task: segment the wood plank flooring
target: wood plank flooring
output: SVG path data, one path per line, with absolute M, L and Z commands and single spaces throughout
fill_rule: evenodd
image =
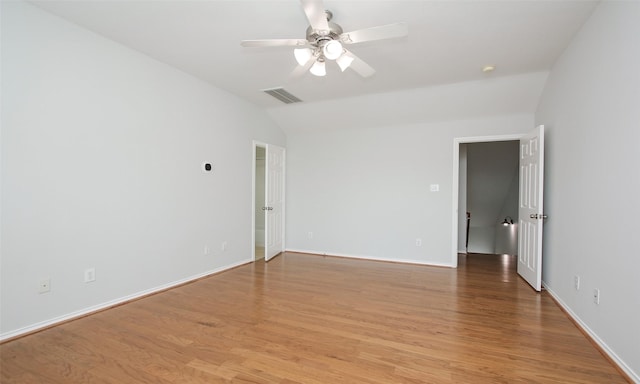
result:
M 515 258 L 507 256 L 460 256 L 460 268 L 454 269 L 286 253 L 265 264 L 264 260 L 234 269 L 183 286 L 0 345 L 1 383 L 282 383 L 618 383 L 626 382 L 612 364 L 589 342 L 546 293 L 537 294 L 515 274 Z

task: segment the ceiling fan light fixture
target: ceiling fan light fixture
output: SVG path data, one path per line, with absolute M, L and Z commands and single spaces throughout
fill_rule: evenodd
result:
M 294 49 L 294 54 L 295 58 L 299 65 L 304 66 L 311 58 L 313 53 L 311 49 L 309 48 L 296 48 L 298 49 Z
M 321 77 L 326 75 L 325 61 L 317 60 L 310 69 L 310 73 L 316 76 L 320 76 Z
M 343 49 L 342 45 L 339 41 L 335 40 L 332 40 L 328 42 L 323 46 L 323 53 L 326 58 L 330 60 L 335 60 L 339 58 L 342 54 L 343 53 Z
M 354 60 L 355 59 L 345 53 L 336 59 L 336 62 L 340 68 L 343 73 L 351 64 Z

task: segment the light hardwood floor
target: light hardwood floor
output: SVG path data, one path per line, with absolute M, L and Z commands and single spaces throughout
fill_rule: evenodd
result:
M 627 382 L 575 326 L 546 293 L 535 293 L 515 274 L 513 256 L 460 256 L 460 268 L 454 269 L 284 253 L 266 264 L 262 260 L 0 345 L 1 383 L 14 383 L 316 383 L 620 383 Z

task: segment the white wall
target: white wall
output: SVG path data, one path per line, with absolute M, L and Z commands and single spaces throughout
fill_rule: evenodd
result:
M 322 132 L 290 133 L 287 138 L 287 249 L 339 255 L 442 265 L 452 265 L 452 226 L 453 146 L 454 138 L 487 135 L 497 135 L 528 132 L 533 126 L 533 115 L 516 115 L 471 120 L 376 127 L 365 129 L 335 129 Z M 430 192 L 430 184 L 439 184 L 440 192 Z M 422 239 L 422 247 L 416 247 L 416 238 Z M 313 232 L 313 238 L 309 239 L 308 232 Z
M 469 253 L 494 254 L 496 245 L 496 225 L 494 224 L 487 226 L 473 226 L 473 213 L 472 211 L 469 239 Z
M 501 254 L 516 255 L 518 248 L 518 225 L 514 219 L 514 224 L 505 226 L 500 224 L 496 225 L 495 232 L 495 254 Z
M 2 2 L 2 149 L 1 337 L 8 337 L 90 309 L 251 260 L 251 186 L 253 139 L 284 146 L 286 137 L 259 109 L 188 75 L 71 24 L 30 5 L 18 2 Z M 82 281 L 85 268 L 96 268 L 96 281 L 87 285 Z M 51 293 L 38 294 L 40 280 L 51 277 Z M 206 174 L 201 168 L 204 161 L 214 163 L 214 171 Z M 228 251 L 221 251 L 221 242 L 228 241 Z M 211 254 L 204 256 L 204 245 L 210 246 Z
M 640 267 L 637 240 L 638 221 L 640 217 L 640 171 L 640 163 L 637 146 L 640 138 L 640 2 L 602 2 L 555 65 L 550 75 L 536 115 L 536 122 L 546 125 L 546 143 L 545 212 L 550 216 L 545 225 L 543 280 L 548 288 L 563 304 L 626 368 L 636 381 L 640 382 L 640 332 L 640 289 L 637 284 Z M 593 304 L 592 294 L 595 288 L 601 291 L 600 305 Z M 582 277 L 580 290 L 574 290 L 574 275 Z
M 287 249 L 340 255 L 443 265 L 454 265 L 453 255 L 459 245 L 454 233 L 452 211 L 458 201 L 453 202 L 453 138 L 517 134 L 529 131 L 533 126 L 533 114 L 548 73 L 533 73 L 523 75 L 503 77 L 489 77 L 485 80 L 314 103 L 301 103 L 267 110 L 287 134 Z M 440 192 L 430 192 L 430 184 L 439 184 Z M 416 247 L 416 238 L 422 239 L 422 247 Z
M 495 254 L 508 254 L 513 255 L 517 254 L 518 229 L 519 213 L 519 166 L 517 166 L 513 173 L 511 185 L 510 186 L 502 208 L 498 217 L 498 221 L 496 229 Z M 508 216 L 511 217 L 514 223 L 513 225 L 505 226 L 500 223 Z M 519 164 L 519 159 L 517 159 L 515 164 Z

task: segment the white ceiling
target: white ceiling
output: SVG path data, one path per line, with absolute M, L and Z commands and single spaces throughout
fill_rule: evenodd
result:
M 348 31 L 398 22 L 408 22 L 409 37 L 351 45 L 349 49 L 378 71 L 372 78 L 364 79 L 349 70 L 341 74 L 336 65 L 328 65 L 327 76 L 320 78 L 309 74 L 295 81 L 286 81 L 296 64 L 291 48 L 242 48 L 239 43 L 244 39 L 304 38 L 308 23 L 297 0 L 268 1 L 212 0 L 186 1 L 179 0 L 135 1 L 110 0 L 104 1 L 30 1 L 53 13 L 206 81 L 262 107 L 281 106 L 280 102 L 261 92 L 262 89 L 282 86 L 305 102 L 324 101 L 375 93 L 399 91 L 482 79 L 488 76 L 480 70 L 485 64 L 496 64 L 497 70 L 489 76 L 495 77 L 534 72 L 548 71 L 579 28 L 592 12 L 597 1 L 556 0 L 448 1 L 373 1 L 357 0 L 325 1 L 325 7 L 334 13 L 333 21 Z

